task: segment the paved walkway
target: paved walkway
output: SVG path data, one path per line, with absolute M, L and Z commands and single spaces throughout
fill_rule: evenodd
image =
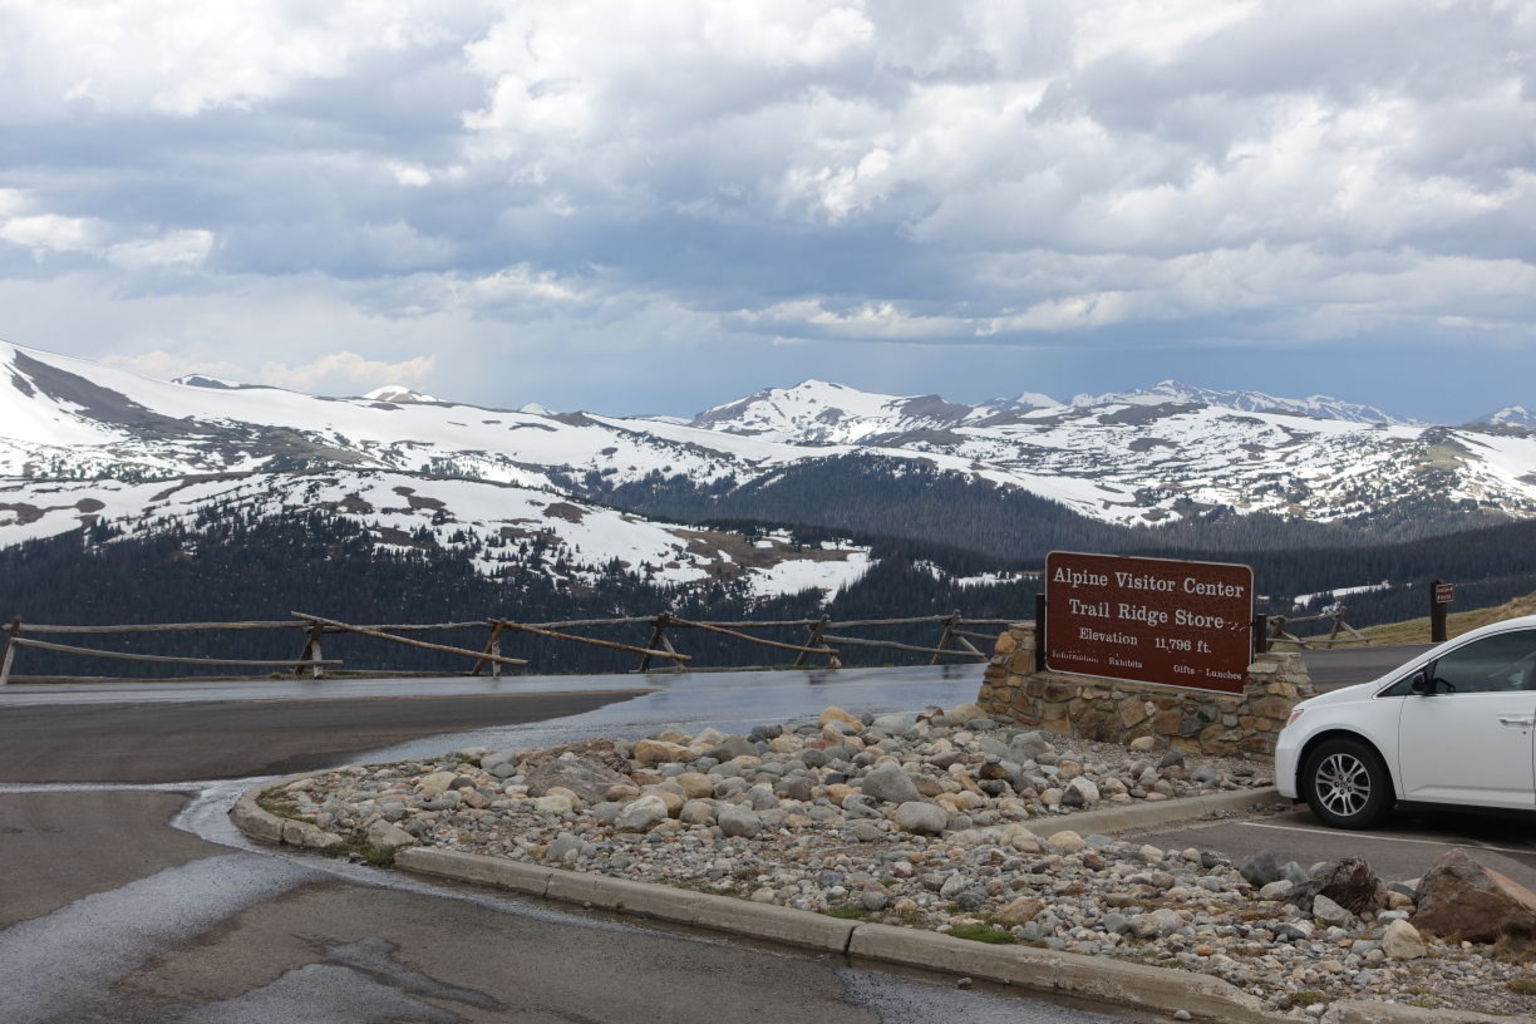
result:
M 628 698 L 612 693 L 612 679 L 517 686 L 503 679 L 497 691 L 423 695 L 423 680 L 354 681 L 345 691 L 284 682 L 217 695 L 203 684 L 115 685 L 95 690 L 83 709 L 56 688 L 23 687 L 0 694 L 0 1003 L 6 1023 L 133 1024 L 168 1021 L 254 1024 L 276 1020 L 356 1024 L 401 1020 L 436 1022 L 628 1022 L 657 1019 L 686 1024 L 722 1021 L 920 1024 L 961 1019 L 980 1024 L 1109 1024 L 1125 1020 L 947 983 L 848 968 L 840 958 L 742 944 L 680 930 L 648 928 L 475 890 L 436 885 L 390 872 L 261 847 L 236 834 L 224 814 L 254 766 L 292 765 L 294 755 L 276 739 L 285 727 L 338 764 L 482 746 L 525 746 L 596 733 L 636 736 L 665 725 L 734 727 L 816 712 L 830 702 L 863 711 L 954 704 L 975 698 L 979 668 L 671 676 L 654 692 Z

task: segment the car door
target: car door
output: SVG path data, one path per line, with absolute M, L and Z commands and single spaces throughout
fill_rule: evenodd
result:
M 1399 720 L 1398 765 L 1402 799 L 1523 809 L 1536 807 L 1536 684 L 1536 630 L 1518 630 L 1484 637 L 1446 653 L 1424 670 L 1433 692 L 1422 694 L 1407 693 L 1411 679 L 1400 684 L 1405 695 Z

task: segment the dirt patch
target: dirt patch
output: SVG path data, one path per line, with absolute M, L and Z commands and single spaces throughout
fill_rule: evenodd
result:
M 551 504 L 544 509 L 543 515 L 548 518 L 553 518 L 576 524 L 582 523 L 588 511 L 568 502 L 558 502 Z
M 393 487 L 393 492 L 407 499 L 410 510 L 415 511 L 425 510 L 440 511 L 446 509 L 445 503 L 439 499 L 416 495 L 414 488 L 403 486 Z
M 0 503 L 0 513 L 11 512 L 16 515 L 15 524 L 20 525 L 26 525 L 40 520 L 44 514 L 44 510 L 32 505 L 24 503 Z

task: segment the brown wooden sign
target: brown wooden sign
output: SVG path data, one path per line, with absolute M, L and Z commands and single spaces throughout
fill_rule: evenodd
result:
M 1055 552 L 1046 561 L 1046 631 L 1047 665 L 1050 670 L 1229 692 L 1241 692 L 1252 656 L 1253 572 L 1245 565 Z
M 1433 597 L 1433 603 L 1440 605 L 1453 603 L 1455 598 L 1455 586 L 1452 584 L 1438 582 L 1434 584 Z

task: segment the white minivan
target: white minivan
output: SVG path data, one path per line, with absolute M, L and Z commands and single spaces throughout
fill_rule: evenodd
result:
M 1275 755 L 1276 786 L 1283 796 L 1305 799 L 1321 821 L 1337 828 L 1365 828 L 1380 821 L 1398 801 L 1476 807 L 1536 810 L 1536 615 L 1488 625 L 1435 647 L 1372 682 L 1340 689 L 1298 703 L 1278 739 Z

